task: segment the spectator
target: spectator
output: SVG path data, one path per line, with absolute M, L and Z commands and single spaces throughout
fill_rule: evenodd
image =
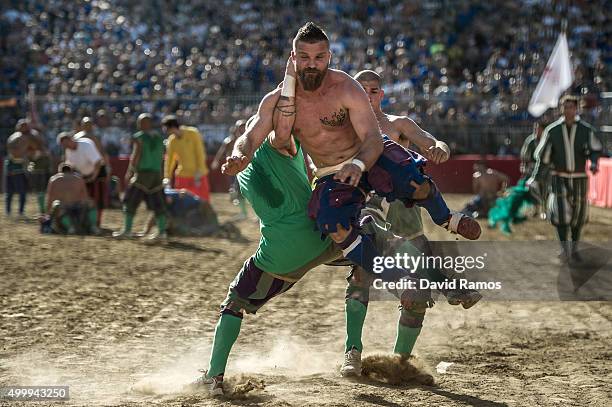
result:
M 457 0 L 451 8 L 445 1 L 384 0 L 374 4 L 365 0 L 331 3 L 324 1 L 251 1 L 225 0 L 221 8 L 214 1 L 198 0 L 179 3 L 163 1 L 152 8 L 134 0 L 76 2 L 65 0 L 12 2 L 0 12 L 0 95 L 24 95 L 28 84 L 35 84 L 38 93 L 51 96 L 39 114 L 52 135 L 76 116 L 104 108 L 112 127 L 133 128 L 132 111 L 160 112 L 160 116 L 174 113 L 183 124 L 225 124 L 253 114 L 259 94 L 275 87 L 281 81 L 293 28 L 312 18 L 332 33 L 333 66 L 351 73 L 379 66 L 391 105 L 384 110 L 404 115 L 408 112 L 394 110 L 394 106 L 410 106 L 410 113 L 420 117 L 428 129 L 432 123 L 468 121 L 525 121 L 527 101 L 540 76 L 560 29 L 560 15 L 568 20 L 568 37 L 576 70 L 575 91 L 592 97 L 610 89 L 610 8 L 605 0 L 572 2 L 481 0 Z M 121 137 L 113 138 L 111 146 Z

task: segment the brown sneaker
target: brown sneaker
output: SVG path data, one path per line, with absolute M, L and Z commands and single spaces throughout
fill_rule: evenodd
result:
M 479 223 L 473 218 L 459 212 L 453 212 L 446 225 L 443 226 L 452 233 L 458 234 L 469 240 L 476 240 L 480 237 L 481 233 L 481 228 Z
M 475 305 L 479 301 L 484 297 L 476 290 L 451 290 L 446 294 L 447 302 L 451 305 L 462 305 L 463 309 L 468 309 Z

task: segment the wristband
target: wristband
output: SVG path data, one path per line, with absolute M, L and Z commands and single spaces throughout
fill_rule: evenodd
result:
M 364 162 L 356 158 L 355 158 L 350 162 L 353 164 L 359 167 L 361 171 L 361 172 L 365 172 L 366 168 L 366 166 Z
M 281 92 L 281 96 L 288 97 L 295 97 L 295 92 L 296 80 L 294 76 L 289 75 L 285 75 Z
M 444 142 L 439 140 L 436 140 L 435 145 L 435 147 L 439 148 L 443 150 L 448 153 L 449 153 L 449 149 L 448 145 Z

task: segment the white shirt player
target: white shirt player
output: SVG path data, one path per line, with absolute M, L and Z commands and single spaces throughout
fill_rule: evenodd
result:
M 94 143 L 90 139 L 84 138 L 80 138 L 75 140 L 77 147 L 76 149 L 65 148 L 65 161 L 73 167 L 77 171 L 85 177 L 90 176 L 94 171 L 95 167 L 98 162 L 103 160 Z

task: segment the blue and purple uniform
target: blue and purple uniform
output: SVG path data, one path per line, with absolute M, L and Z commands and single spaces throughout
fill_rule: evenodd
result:
M 357 225 L 360 212 L 365 206 L 365 199 L 367 194 L 372 191 L 389 202 L 400 200 L 407 208 L 416 204 L 426 208 L 436 224 L 441 225 L 448 221 L 451 213 L 430 178 L 424 174 L 423 168 L 427 161 L 424 157 L 413 151 L 409 150 L 384 136 L 384 151 L 371 169 L 363 174 L 357 188 L 334 179 L 334 174 L 327 175 L 317 180 L 309 205 L 309 216 L 317 222 L 317 227 L 324 236 L 337 231 L 336 224 L 340 224 L 346 229 Z M 418 200 L 412 198 L 415 188 L 411 183 L 422 184 L 428 180 L 432 183 L 432 191 L 429 198 Z

